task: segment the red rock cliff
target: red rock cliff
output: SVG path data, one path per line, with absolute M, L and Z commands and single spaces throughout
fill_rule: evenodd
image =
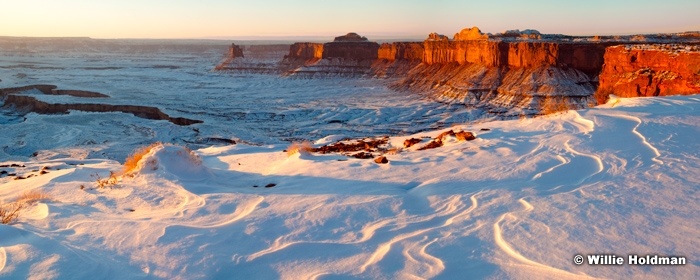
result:
M 352 76 L 402 78 L 393 84 L 393 88 L 417 91 L 467 103 L 515 109 L 516 114 L 536 112 L 548 101 L 564 102 L 570 108 L 580 108 L 596 104 L 595 93 L 600 80 L 601 86 L 598 92 L 609 91 L 624 96 L 642 96 L 691 93 L 699 93 L 697 78 L 700 74 L 697 48 L 673 47 L 666 48 L 684 48 L 685 52 L 674 50 L 656 50 L 649 47 L 613 47 L 623 44 L 672 43 L 696 46 L 700 44 L 700 32 L 647 35 L 578 37 L 553 34 L 541 34 L 535 30 L 511 30 L 498 34 L 485 34 L 475 27 L 461 30 L 452 38 L 432 32 L 424 42 L 398 42 L 379 45 L 355 33 L 339 36 L 332 42 L 323 44 L 309 43 L 296 43 L 290 46 L 288 55 L 278 65 L 278 70 L 284 74 L 313 77 Z M 599 78 L 604 62 L 606 66 Z
M 301 43 L 296 43 L 292 44 L 289 48 L 289 54 L 284 58 L 299 59 L 321 59 L 323 54 L 323 44 L 319 43 L 312 43 L 305 42 Z
M 700 45 L 683 44 L 677 45 L 621 45 L 607 48 L 604 56 L 605 64 L 599 77 L 600 83 L 598 90 L 599 102 L 604 101 L 608 94 L 612 93 L 622 97 L 655 96 L 695 94 L 700 93 Z
M 378 51 L 378 59 L 384 59 L 390 61 L 398 60 L 419 61 L 423 61 L 424 48 L 422 43 L 418 42 L 395 42 L 393 43 L 383 43 L 380 47 Z
M 574 68 L 594 77 L 602 68 L 605 48 L 608 44 L 591 42 L 583 43 L 555 42 L 521 41 L 473 40 L 452 41 L 444 40 L 429 40 L 424 41 L 424 55 L 423 62 L 427 64 L 445 64 L 455 62 L 459 64 L 474 63 L 490 67 L 508 66 L 514 68 L 548 66 L 558 66 Z

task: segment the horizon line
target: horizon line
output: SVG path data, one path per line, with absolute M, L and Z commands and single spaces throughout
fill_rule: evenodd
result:
M 0 35 L 0 38 L 17 38 L 40 39 L 80 39 L 103 40 L 202 40 L 223 41 L 230 40 L 253 41 L 288 41 L 301 38 L 314 39 L 334 38 L 335 37 L 345 35 L 346 34 L 326 35 L 224 35 L 210 36 L 188 37 L 104 37 L 82 36 L 27 36 L 5 35 Z M 683 31 L 663 32 L 612 33 L 606 34 L 575 34 L 553 33 L 540 33 L 544 35 L 560 35 L 576 37 L 611 36 L 627 36 L 644 35 L 667 34 L 700 33 L 700 30 L 687 30 Z M 429 34 L 422 35 L 418 34 L 400 34 L 392 35 L 384 33 L 373 35 L 370 33 L 359 34 L 370 39 L 375 38 L 381 40 L 400 39 L 404 40 L 409 39 L 424 40 Z M 501 34 L 499 33 L 483 32 L 486 34 Z

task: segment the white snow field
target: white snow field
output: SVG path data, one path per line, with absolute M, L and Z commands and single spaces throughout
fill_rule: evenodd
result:
M 286 144 L 252 145 L 242 144 L 196 149 L 193 154 L 177 145 L 156 146 L 142 158 L 134 172 L 111 187 L 96 188 L 96 173 L 103 178 L 123 168 L 119 161 L 85 156 L 7 160 L 0 165 L 20 164 L 2 169 L 21 176 L 38 175 L 20 181 L 10 176 L 0 177 L 0 200 L 8 204 L 27 191 L 42 191 L 50 197 L 27 204 L 15 222 L 0 226 L 0 278 L 31 279 L 72 278 L 103 279 L 163 278 L 172 279 L 353 279 L 504 279 L 578 279 L 599 278 L 700 279 L 700 97 L 694 96 L 658 98 L 616 99 L 599 107 L 536 118 L 455 125 L 450 129 L 475 131 L 478 139 L 466 142 L 448 141 L 443 147 L 421 151 L 411 148 L 388 156 L 388 165 L 334 154 L 286 154 Z M 574 265 L 575 254 L 614 254 L 626 258 L 630 254 L 686 257 L 688 264 L 676 266 Z M 399 148 L 408 137 L 436 136 L 445 129 L 389 138 L 392 146 Z

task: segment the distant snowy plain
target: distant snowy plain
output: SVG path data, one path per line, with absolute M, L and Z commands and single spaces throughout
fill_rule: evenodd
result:
M 239 138 L 254 143 L 196 148 L 197 161 L 183 147 L 167 145 L 151 150 L 139 164 L 134 177 L 123 177 L 115 187 L 95 188 L 95 173 L 104 177 L 120 168 L 124 158 L 134 147 L 158 140 L 178 145 L 197 137 L 191 127 L 179 127 L 166 122 L 146 120 L 119 113 L 100 114 L 74 112 L 68 115 L 26 115 L 26 120 L 7 111 L 2 123 L 2 164 L 22 164 L 4 169 L 24 176 L 48 166 L 48 173 L 22 180 L 0 177 L 0 202 L 10 202 L 24 191 L 41 190 L 51 197 L 29 205 L 15 223 L 0 226 L 0 278 L 77 278 L 260 279 L 499 279 L 508 278 L 563 279 L 613 278 L 700 279 L 700 141 L 700 99 L 696 96 L 614 100 L 599 107 L 536 118 L 454 124 L 470 118 L 472 111 L 385 90 L 380 81 L 354 80 L 294 80 L 252 75 L 236 76 L 210 72 L 197 57 L 189 67 L 138 70 L 140 65 L 156 64 L 138 56 L 131 61 L 103 59 L 98 64 L 125 68 L 84 72 L 68 68 L 85 67 L 83 58 L 57 58 L 53 65 L 67 65 L 65 70 L 22 70 L 26 77 L 12 76 L 21 68 L 0 68 L 3 87 L 26 83 L 51 83 L 67 89 L 95 90 L 114 96 L 109 102 L 158 106 L 170 115 L 204 119 L 199 127 L 201 135 Z M 370 136 L 387 134 L 392 147 L 400 147 L 408 137 L 435 136 L 448 129 L 474 131 L 479 138 L 468 142 L 447 141 L 444 147 L 419 152 L 415 147 L 388 156 L 388 165 L 338 155 L 298 154 L 287 156 L 285 138 L 319 139 L 331 135 Z M 577 254 L 650 254 L 684 256 L 689 262 L 682 266 L 576 266 L 572 258 Z M 21 64 L 38 58 L 1 57 L 2 65 Z M 148 58 L 184 61 L 186 57 L 170 58 Z M 40 149 L 38 157 L 28 156 Z
M 211 71 L 226 50 L 223 46 L 220 52 L 203 52 L 184 54 L 168 51 L 132 52 L 117 49 L 112 54 L 101 51 L 69 52 L 50 49 L 44 52 L 0 54 L 0 88 L 34 84 L 53 84 L 62 89 L 88 90 L 108 94 L 111 98 L 82 98 L 67 96 L 48 96 L 37 92 L 34 97 L 49 103 L 100 103 L 155 106 L 171 116 L 201 120 L 205 123 L 189 127 L 179 127 L 164 121 L 156 122 L 139 119 L 129 114 L 101 114 L 76 112 L 68 115 L 37 115 L 19 116 L 12 110 L 3 110 L 0 119 L 1 125 L 17 132 L 0 136 L 1 143 L 0 160 L 30 155 L 36 151 L 80 145 L 90 156 L 123 160 L 133 148 L 156 141 L 186 144 L 210 137 L 232 139 L 259 144 L 289 143 L 294 140 L 315 140 L 332 134 L 356 137 L 405 134 L 431 129 L 435 129 L 481 117 L 481 110 L 467 108 L 461 104 L 448 104 L 435 101 L 419 95 L 393 92 L 385 87 L 386 81 L 333 78 L 327 79 L 298 79 L 267 75 L 224 73 Z

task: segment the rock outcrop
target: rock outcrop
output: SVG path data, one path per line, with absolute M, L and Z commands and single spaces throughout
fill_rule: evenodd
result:
M 71 110 L 91 112 L 120 112 L 129 113 L 141 118 L 156 120 L 166 120 L 174 124 L 184 126 L 203 122 L 202 121 L 178 117 L 171 117 L 155 107 L 132 105 L 91 104 L 87 103 L 65 104 L 53 104 L 40 101 L 33 97 L 18 95 L 7 95 L 5 101 L 5 107 L 12 106 L 22 110 L 26 110 L 40 114 L 66 114 Z
M 232 43 L 226 56 L 214 69 L 218 71 L 232 71 L 246 73 L 278 74 L 280 58 L 284 56 L 289 50 L 289 45 L 249 45 L 239 46 Z
M 316 44 L 310 43 L 293 44 L 290 48 L 290 52 L 281 63 L 282 67 L 286 75 L 293 75 L 297 77 L 323 77 L 336 76 L 349 77 L 366 76 L 371 75 L 373 62 L 377 61 L 380 45 L 375 42 L 370 42 L 367 38 L 354 33 L 349 33 L 342 36 L 336 37 L 333 42 L 325 43 L 320 47 Z M 320 59 L 317 55 L 321 53 Z
M 700 93 L 700 44 L 671 44 L 651 45 L 645 44 L 643 45 L 622 45 L 607 48 L 604 57 L 605 64 L 599 77 L 600 83 L 597 94 L 600 102 L 604 102 L 608 94 L 613 94 L 624 97 L 658 96 L 695 94 Z
M 327 59 L 334 59 L 353 60 L 357 61 L 366 60 L 375 61 L 378 57 L 379 44 L 375 42 L 371 42 L 365 37 L 363 37 L 355 33 L 348 33 L 347 35 L 336 37 L 333 42 L 325 43 L 323 46 L 322 58 Z
M 487 35 L 482 33 L 480 29 L 477 27 L 473 27 L 471 28 L 467 28 L 463 29 L 458 33 L 457 33 L 453 36 L 454 41 L 477 40 L 483 39 L 487 39 L 490 37 Z
M 320 43 L 303 42 L 299 42 L 291 45 L 288 53 L 280 63 L 280 72 L 284 74 L 293 73 L 296 71 L 300 71 L 300 68 L 316 64 L 323 56 L 324 44 Z
M 23 92 L 30 90 L 38 90 L 45 94 L 62 95 L 70 95 L 78 97 L 109 97 L 109 96 L 94 92 L 75 90 L 58 90 L 56 86 L 52 85 L 31 85 L 22 87 L 6 88 L 0 89 L 0 95 L 4 100 L 3 108 L 13 107 L 19 111 L 28 112 L 34 112 L 40 114 L 67 114 L 71 110 L 91 112 L 119 112 L 130 113 L 137 117 L 156 120 L 166 120 L 175 124 L 184 126 L 199 123 L 203 121 L 177 117 L 171 117 L 155 107 L 142 106 L 136 105 L 122 105 L 81 103 L 69 104 L 54 104 L 41 101 L 32 96 L 20 95 Z
M 231 58 L 244 57 L 243 51 L 241 47 L 236 45 L 235 43 L 232 43 L 229 49 L 229 54 L 227 55 Z

